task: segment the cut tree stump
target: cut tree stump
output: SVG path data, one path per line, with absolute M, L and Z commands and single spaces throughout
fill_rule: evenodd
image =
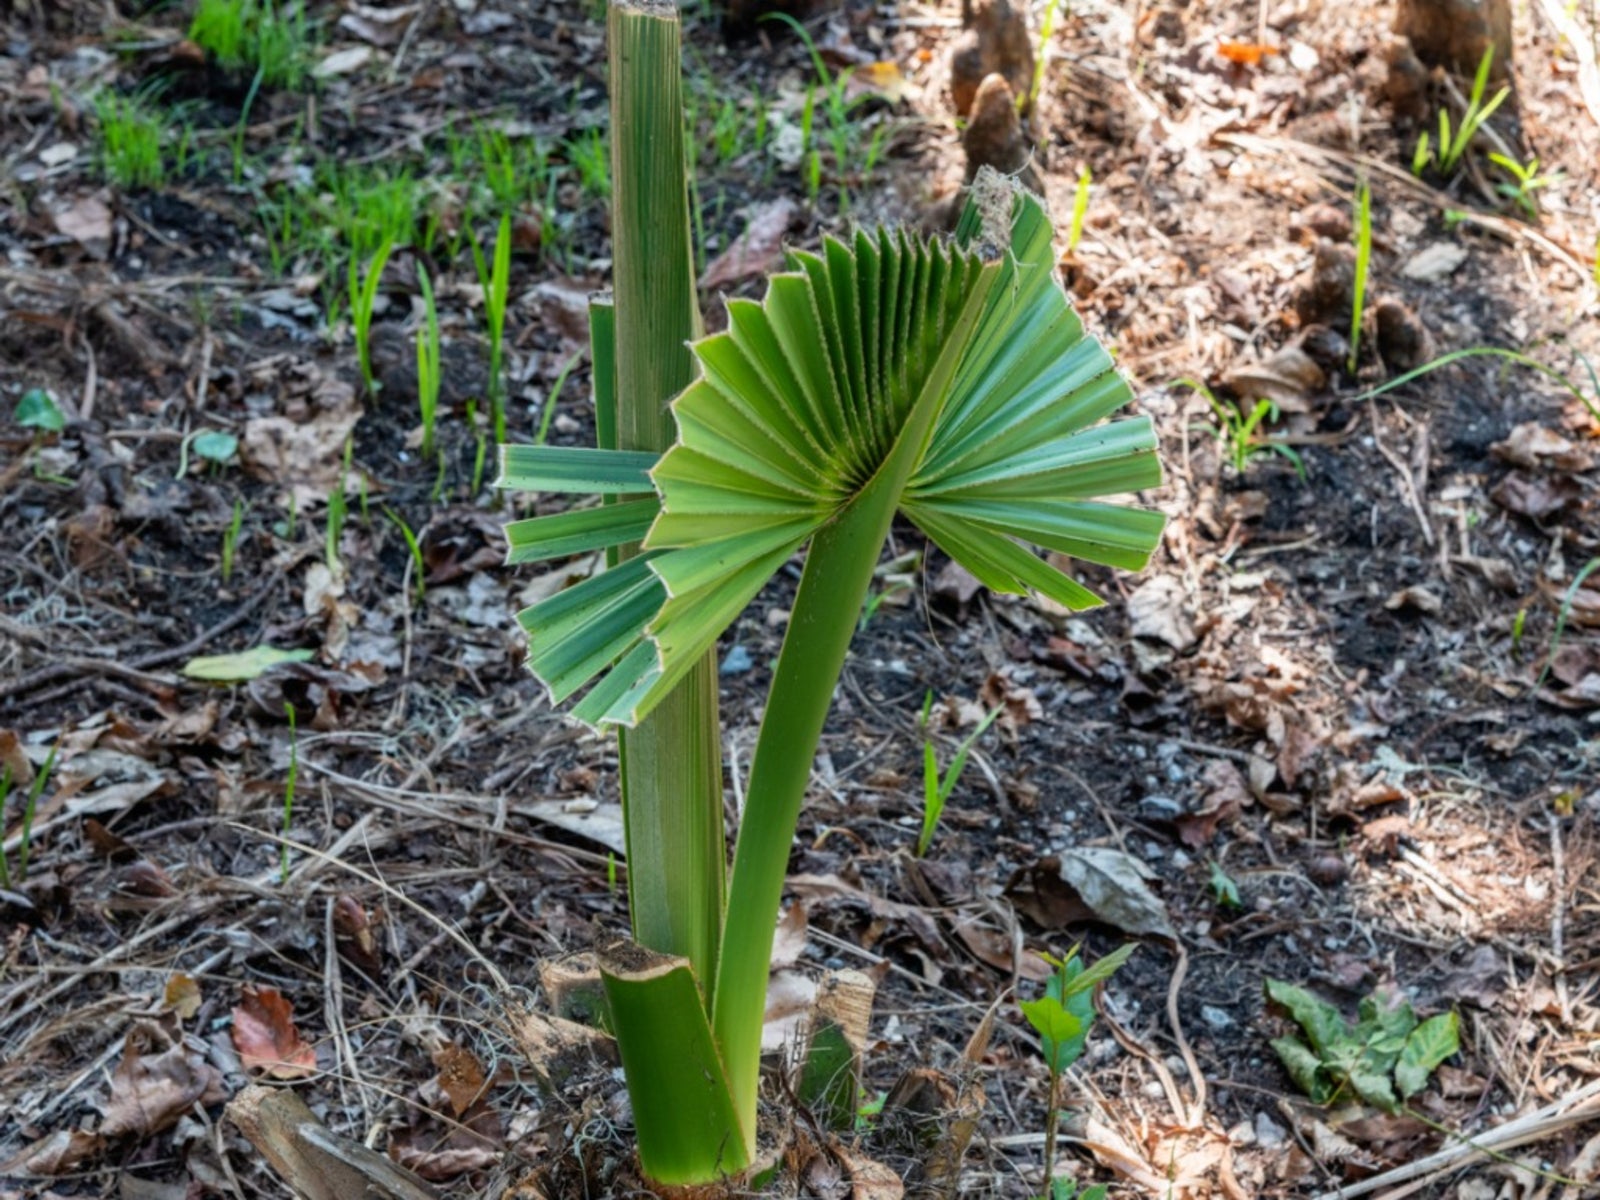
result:
M 1442 67 L 1456 74 L 1470 77 L 1475 73 L 1486 49 L 1493 45 L 1494 55 L 1491 79 L 1502 82 L 1509 78 L 1512 55 L 1511 13 L 1509 0 L 1398 0 L 1394 34 L 1408 39 L 1418 59 L 1427 67 Z

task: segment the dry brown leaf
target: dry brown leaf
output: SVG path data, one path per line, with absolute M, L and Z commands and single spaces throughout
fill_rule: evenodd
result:
M 1491 453 L 1516 467 L 1532 470 L 1547 468 L 1576 472 L 1588 470 L 1593 464 L 1591 456 L 1565 437 L 1534 422 L 1526 422 L 1515 427 L 1505 439 L 1490 446 Z
M 100 193 L 78 196 L 66 207 L 52 213 L 52 220 L 58 232 L 76 242 L 94 258 L 104 258 L 109 251 L 113 228 L 113 214 Z
M 787 1045 L 799 1045 L 809 1024 L 817 992 L 816 982 L 798 972 L 785 970 L 774 973 L 769 980 L 762 1030 L 762 1049 L 766 1052 L 776 1051 Z
M 798 962 L 805 949 L 807 938 L 807 920 L 804 904 L 792 904 L 784 911 L 776 929 L 771 957 L 771 968 L 777 970 L 792 967 Z
M 246 1070 L 263 1072 L 272 1078 L 287 1079 L 303 1078 L 317 1071 L 315 1049 L 303 1041 L 294 1024 L 291 1002 L 274 988 L 246 986 L 240 1003 L 233 1011 L 233 1043 Z
M 1182 583 L 1174 576 L 1157 576 L 1148 580 L 1130 595 L 1127 602 L 1128 617 L 1134 637 L 1160 641 L 1177 651 L 1182 652 L 1194 646 L 1197 640 L 1193 624 L 1187 610 L 1187 600 Z
M 194 1103 L 215 1104 L 227 1097 L 222 1074 L 205 1060 L 203 1049 L 191 1047 L 181 1035 L 174 1036 L 154 1023 L 140 1022 L 125 1039 L 123 1055 L 111 1079 L 109 1095 L 100 1108 L 104 1118 L 99 1133 L 107 1139 L 125 1136 L 145 1137 L 173 1126 Z
M 66 1174 L 75 1170 L 102 1152 L 106 1141 L 103 1136 L 79 1130 L 60 1130 L 24 1148 L 14 1156 L 0 1164 L 0 1176 L 53 1176 Z
M 1018 683 L 1003 669 L 990 674 L 980 689 L 979 697 L 985 713 L 998 707 L 1003 710 L 999 719 L 1002 726 L 1014 731 L 1041 718 L 1044 712 L 1033 690 Z
M 798 209 L 793 199 L 783 198 L 757 206 L 750 216 L 744 230 L 732 244 L 708 265 L 700 284 L 706 291 L 729 287 L 745 280 L 769 274 L 781 258 L 784 238 Z
M 1574 480 L 1564 477 L 1531 476 L 1520 471 L 1512 471 L 1491 493 L 1491 498 L 1498 504 L 1509 511 L 1540 521 L 1556 515 L 1576 502 L 1581 491 Z
M 436 1048 L 432 1054 L 432 1060 L 438 1071 L 437 1084 L 444 1093 L 458 1118 L 483 1097 L 487 1084 L 484 1068 L 475 1055 L 463 1047 L 447 1042 Z

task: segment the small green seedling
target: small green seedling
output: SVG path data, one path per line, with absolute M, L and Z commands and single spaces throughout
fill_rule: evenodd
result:
M 1511 182 L 1500 182 L 1496 188 L 1499 194 L 1515 202 L 1530 220 L 1538 218 L 1539 210 L 1535 193 L 1556 181 L 1557 175 L 1539 175 L 1540 160 L 1535 156 L 1525 165 L 1507 156 L 1492 151 L 1489 155 L 1490 160 L 1511 176 Z
M 565 152 L 568 161 L 576 171 L 580 188 L 585 195 L 598 203 L 608 199 L 611 191 L 609 146 L 604 131 L 593 126 L 567 142 Z
M 341 571 L 340 544 L 347 513 L 347 500 L 343 490 L 344 484 L 342 476 L 340 484 L 330 492 L 327 503 L 327 512 L 325 526 L 325 562 L 330 572 L 337 574 Z
M 1371 192 L 1369 184 L 1364 180 L 1358 186 L 1356 194 L 1354 230 L 1356 254 L 1353 287 L 1353 303 L 1347 364 L 1347 370 L 1352 376 L 1356 373 L 1359 360 L 1360 338 L 1364 312 L 1372 246 L 1371 211 Z
M 1454 1010 L 1419 1022 L 1407 998 L 1397 991 L 1379 990 L 1361 1000 L 1357 1025 L 1351 1026 L 1337 1009 L 1300 988 L 1270 978 L 1264 983 L 1267 999 L 1285 1010 L 1304 1032 L 1304 1039 L 1286 1035 L 1270 1042 L 1294 1082 L 1315 1104 L 1326 1105 L 1353 1095 L 1389 1113 L 1401 1112 L 1403 1102 L 1422 1090 L 1433 1071 L 1459 1049 L 1459 1022 Z
M 1425 130 L 1420 133 L 1414 148 L 1411 165 L 1411 171 L 1414 177 L 1420 178 L 1433 160 L 1433 153 L 1430 132 Z
M 1067 247 L 1068 253 L 1074 252 L 1081 240 L 1090 200 L 1092 173 L 1088 166 L 1084 165 L 1080 171 L 1076 187 Z
M 151 111 L 145 98 L 137 96 L 124 97 L 107 91 L 98 94 L 93 101 L 97 126 L 100 168 L 105 178 L 116 187 L 127 190 L 157 188 L 166 181 L 166 167 L 162 147 L 164 133 L 161 120 Z
M 1040 27 L 1031 82 L 1027 92 L 1016 99 L 1018 112 L 1029 112 L 1035 107 L 1043 82 L 1049 45 L 1053 36 L 1058 16 L 1062 6 L 1061 0 L 1046 0 L 1046 8 Z
M 348 265 L 348 293 L 359 366 L 365 391 L 370 395 L 376 393 L 377 385 L 372 369 L 370 353 L 370 336 L 373 313 L 384 267 L 391 252 L 392 242 L 384 239 L 368 264 L 364 275 L 359 275 L 356 260 L 353 254 Z
M 414 579 L 415 598 L 419 602 L 425 598 L 424 560 L 418 539 L 415 533 L 402 517 L 391 508 L 385 507 L 382 512 L 398 528 L 406 544 L 410 558 L 410 563 Z
M 425 457 L 433 453 L 435 429 L 442 374 L 440 329 L 434 292 L 427 269 L 419 263 L 417 270 L 424 310 L 416 335 L 416 359 L 419 407 L 422 426 L 422 452 Z
M 254 71 L 270 87 L 299 88 L 308 79 L 313 52 L 311 32 L 302 3 L 294 0 L 200 0 L 188 32 L 188 39 L 207 52 L 220 69 L 230 72 Z
M 1550 642 L 1545 665 L 1536 683 L 1536 687 L 1542 688 L 1547 678 L 1560 647 L 1577 593 L 1587 579 L 1600 568 L 1600 556 L 1590 560 L 1578 572 L 1564 594 Z
M 489 344 L 489 396 L 495 442 L 505 442 L 506 424 L 502 371 L 504 330 L 509 298 L 509 286 L 512 224 L 510 213 L 501 217 L 496 235 L 492 258 L 487 258 L 475 237 L 471 243 L 474 262 L 482 291 Z
M 1021 1013 L 1038 1034 L 1049 1077 L 1046 1114 L 1044 1175 L 1050 1200 L 1055 1200 L 1056 1190 L 1054 1175 L 1060 1080 L 1064 1072 L 1083 1055 L 1094 1014 L 1093 987 L 1106 980 L 1130 957 L 1136 947 L 1131 943 L 1100 959 L 1094 966 L 1085 968 L 1075 947 L 1063 960 L 1045 956 L 1056 969 L 1047 982 L 1044 995 L 1032 1001 L 1018 1001 Z
M 13 411 L 13 419 L 17 425 L 44 433 L 60 434 L 66 427 L 66 420 L 63 411 L 47 391 L 40 388 L 32 388 L 23 393 Z
M 1485 50 L 1476 73 L 1473 87 L 1459 127 L 1453 128 L 1448 109 L 1441 109 L 1438 118 L 1437 166 L 1441 174 L 1450 175 L 1462 161 L 1479 129 L 1510 94 L 1510 87 L 1502 87 L 1488 102 L 1484 100 L 1494 53 L 1492 42 Z
M 1244 474 L 1252 457 L 1267 452 L 1278 453 L 1289 461 L 1301 478 L 1305 476 L 1303 460 L 1295 449 L 1279 441 L 1258 435 L 1263 422 L 1277 419 L 1279 411 L 1275 402 L 1266 398 L 1258 399 L 1248 415 L 1234 405 L 1222 403 L 1205 385 L 1191 379 L 1176 380 L 1177 385 L 1191 388 L 1206 399 L 1217 421 L 1215 431 L 1217 438 L 1227 446 L 1229 461 L 1236 473 Z
M 189 434 L 180 444 L 179 466 L 173 478 L 181 480 L 188 474 L 190 454 L 214 467 L 231 462 L 239 450 L 239 439 L 234 434 L 212 429 L 202 429 Z
M 925 696 L 920 722 L 924 737 L 924 802 L 921 827 L 915 851 L 916 857 L 923 857 L 929 849 L 944 807 L 966 767 L 968 759 L 977 742 L 1003 711 L 1003 705 L 997 705 L 982 718 L 973 730 L 959 745 L 955 755 L 942 776 L 939 771 L 936 746 L 929 727 L 933 698 L 930 690 Z
M 287 843 L 290 835 L 292 817 L 299 766 L 296 710 L 291 702 L 284 705 L 289 727 L 289 761 L 282 806 L 280 854 L 280 882 L 286 885 L 289 880 L 289 847 Z
M 1242 901 L 1238 885 L 1226 872 L 1218 862 L 1212 861 L 1209 866 L 1209 885 L 1217 906 L 1223 909 L 1238 909 L 1242 907 Z
M 38 800 L 46 787 L 54 766 L 59 746 L 53 746 L 26 793 L 20 824 L 16 883 L 20 885 L 26 880 L 31 852 L 32 828 Z M 12 773 L 8 764 L 0 775 L 0 830 L 4 826 L 3 815 L 12 787 Z M 0 887 L 10 888 L 13 884 L 4 846 L 0 843 Z
M 225 585 L 230 582 L 235 563 L 238 543 L 241 534 L 243 520 L 247 507 L 242 500 L 235 500 L 233 507 L 231 521 L 224 530 L 221 549 L 220 566 L 221 579 Z

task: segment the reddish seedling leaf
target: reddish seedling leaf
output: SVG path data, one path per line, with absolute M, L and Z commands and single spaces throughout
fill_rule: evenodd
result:
M 233 1043 L 246 1070 L 261 1071 L 273 1078 L 286 1080 L 306 1077 L 318 1070 L 314 1048 L 302 1040 L 294 1024 L 291 1004 L 279 991 L 269 987 L 246 987 L 241 1002 L 233 1011 Z

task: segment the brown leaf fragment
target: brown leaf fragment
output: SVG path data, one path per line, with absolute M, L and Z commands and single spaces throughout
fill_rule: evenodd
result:
M 222 1074 L 205 1060 L 204 1051 L 190 1046 L 181 1035 L 174 1036 L 152 1022 L 141 1022 L 127 1035 L 122 1058 L 112 1076 L 109 1094 L 101 1107 L 104 1119 L 99 1132 L 106 1139 L 126 1136 L 145 1137 L 173 1126 L 195 1102 L 213 1104 L 227 1098 Z
M 1592 457 L 1566 437 L 1535 422 L 1526 422 L 1515 426 L 1506 439 L 1491 445 L 1491 453 L 1515 467 L 1531 470 L 1550 468 L 1571 472 L 1584 472 L 1594 465 Z
M 1219 759 L 1208 763 L 1201 776 L 1205 789 L 1199 808 L 1180 815 L 1175 821 L 1180 840 L 1192 848 L 1200 848 L 1209 843 L 1220 825 L 1237 817 L 1242 809 L 1252 804 L 1253 799 L 1243 775 L 1231 761 Z
M 0 1164 L 0 1176 L 57 1176 L 72 1172 L 101 1153 L 105 1147 L 106 1137 L 81 1130 L 59 1130 L 54 1133 L 25 1147 L 13 1157 Z
M 981 582 L 955 560 L 949 560 L 943 565 L 933 582 L 932 593 L 937 598 L 953 602 L 959 606 L 968 605 L 982 588 Z
M 794 201 L 787 196 L 755 207 L 750 213 L 745 229 L 731 244 L 708 265 L 700 285 L 708 291 L 732 286 L 749 279 L 767 275 L 779 262 L 788 228 L 798 209 Z
M 262 1072 L 271 1078 L 286 1079 L 304 1078 L 317 1070 L 315 1049 L 303 1041 L 294 1024 L 291 1002 L 274 988 L 246 985 L 239 1006 L 233 1009 L 233 1043 L 246 1070 Z
M 1181 653 L 1193 646 L 1197 641 L 1192 620 L 1188 613 L 1184 588 L 1180 580 L 1172 576 L 1157 576 L 1145 582 L 1128 597 L 1127 610 L 1132 632 L 1135 637 L 1160 641 Z
M 1134 935 L 1150 934 L 1173 940 L 1177 938 L 1164 904 L 1151 892 L 1145 880 L 1148 869 L 1123 851 L 1102 847 L 1084 847 L 1063 852 L 1060 856 L 1048 857 L 1014 875 L 1006 891 L 1017 907 L 1043 926 L 1052 930 L 1090 919 Z
M 184 973 L 177 973 L 169 978 L 164 990 L 163 1004 L 182 1020 L 191 1020 L 199 1010 L 202 1000 L 201 990 L 196 980 Z
M 1033 690 L 1018 683 L 1003 671 L 991 673 L 980 689 L 979 697 L 985 712 L 998 707 L 1002 709 L 1000 720 L 1002 725 L 1014 731 L 1043 717 L 1043 710 Z
M 433 1063 L 438 1070 L 437 1084 L 444 1093 L 458 1118 L 483 1096 L 487 1083 L 484 1067 L 471 1051 L 448 1041 L 436 1048 L 432 1054 Z
M 373 918 L 356 898 L 348 894 L 341 894 L 334 902 L 332 920 L 337 948 L 357 969 L 375 981 L 379 979 L 381 967 L 381 955 Z
M 1558 514 L 1576 502 L 1580 493 L 1579 485 L 1568 477 L 1532 476 L 1520 471 L 1512 471 L 1491 493 L 1491 498 L 1508 511 L 1540 521 Z
M 113 214 L 100 193 L 78 196 L 65 207 L 52 213 L 52 220 L 58 232 L 78 243 L 93 258 L 104 258 L 109 251 L 113 230 Z

